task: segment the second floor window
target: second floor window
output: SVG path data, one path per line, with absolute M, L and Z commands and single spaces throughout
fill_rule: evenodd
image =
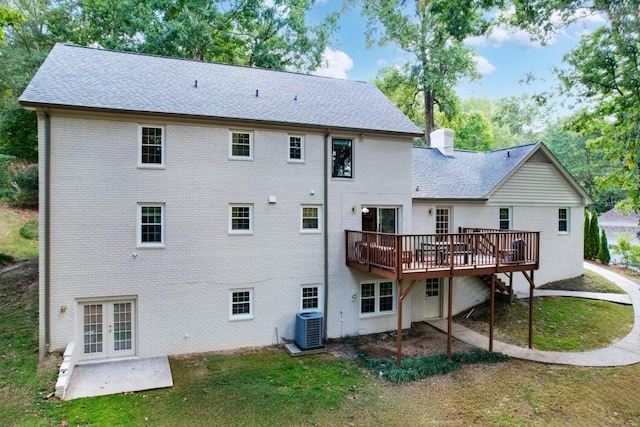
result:
M 242 159 L 249 160 L 253 159 L 253 136 L 251 132 L 237 131 L 231 132 L 230 151 L 230 158 L 235 159 Z
M 163 127 L 142 126 L 139 128 L 140 136 L 139 157 L 138 162 L 140 167 L 160 167 L 164 165 L 164 144 Z
M 345 178 L 352 178 L 352 140 L 348 139 L 333 139 L 332 144 L 332 177 Z
M 289 135 L 288 158 L 289 162 L 304 162 L 304 137 L 299 135 Z

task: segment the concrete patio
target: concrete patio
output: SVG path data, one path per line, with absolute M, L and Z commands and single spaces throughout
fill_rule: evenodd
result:
M 75 367 L 67 390 L 63 397 L 64 401 L 79 398 L 140 391 L 160 388 L 173 387 L 173 380 L 167 355 L 155 357 L 123 359 L 80 364 Z

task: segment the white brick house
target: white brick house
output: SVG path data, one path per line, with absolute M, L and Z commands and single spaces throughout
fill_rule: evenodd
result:
M 325 313 L 327 337 L 392 328 L 393 311 L 368 317 L 359 315 L 359 285 L 344 260 L 344 228 L 360 227 L 360 210 L 363 203 L 396 209 L 401 232 L 411 230 L 411 141 L 421 133 L 373 84 L 258 69 L 57 45 L 21 97 L 21 103 L 39 115 L 41 196 L 40 339 L 42 350 L 61 350 L 70 342 L 78 343 L 80 359 L 186 353 L 275 344 L 294 337 L 295 313 L 312 310 Z
M 423 193 L 434 178 L 421 173 L 416 154 L 411 142 L 422 133 L 373 84 L 282 72 L 61 45 L 56 45 L 20 99 L 21 104 L 38 112 L 41 189 L 40 324 L 41 352 L 59 350 L 74 342 L 78 360 L 188 353 L 277 344 L 294 338 L 296 314 L 305 311 L 322 312 L 327 339 L 396 329 L 401 314 L 401 328 L 429 317 L 443 317 L 443 290 L 434 275 L 451 279 L 458 268 L 452 254 L 438 253 L 439 265 L 431 264 L 412 238 L 410 251 L 382 241 L 383 233 L 397 237 L 419 233 L 436 233 L 436 209 L 453 206 L 449 234 L 457 227 L 500 228 L 496 216 L 502 206 L 512 208 L 512 228 L 541 231 L 540 250 L 556 250 L 544 238 L 559 221 L 534 210 L 570 207 L 571 232 L 564 242 L 582 249 L 582 210 L 586 197 L 543 146 L 513 149 L 527 159 L 502 178 L 487 200 L 445 197 Z M 560 267 L 555 256 L 537 255 L 538 234 L 527 233 L 528 255 L 520 264 L 498 259 L 498 237 L 505 241 L 512 235 L 490 233 L 495 254 L 467 246 L 463 262 L 483 260 L 480 270 L 489 271 L 489 262 L 497 272 L 541 269 L 544 280 L 577 276 L 582 270 L 572 253 Z M 500 199 L 518 193 L 532 176 L 529 166 L 542 158 L 552 167 L 535 179 L 561 180 L 560 200 Z M 455 311 L 463 309 L 487 297 L 486 289 L 470 281 L 455 293 Z M 353 258 L 355 246 L 393 258 L 393 263 Z M 421 281 L 402 303 L 400 296 L 409 276 Z M 449 182 L 459 181 L 457 168 L 449 168 Z M 412 269 L 404 279 L 395 260 Z M 353 230 L 370 240 L 350 241 Z

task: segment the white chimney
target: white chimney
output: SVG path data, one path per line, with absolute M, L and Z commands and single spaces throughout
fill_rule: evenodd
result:
M 454 155 L 454 132 L 452 129 L 442 128 L 443 129 L 438 129 L 431 133 L 431 147 L 439 149 L 442 154 L 450 157 Z

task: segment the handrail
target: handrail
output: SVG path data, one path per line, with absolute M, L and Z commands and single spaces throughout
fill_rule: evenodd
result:
M 539 231 L 502 230 L 471 228 L 460 228 L 461 233 L 437 234 L 394 234 L 345 230 L 346 244 L 346 261 L 398 272 L 400 277 L 403 273 L 447 269 L 452 271 L 458 268 L 511 266 L 521 264 L 533 264 L 537 267 L 539 260 Z

